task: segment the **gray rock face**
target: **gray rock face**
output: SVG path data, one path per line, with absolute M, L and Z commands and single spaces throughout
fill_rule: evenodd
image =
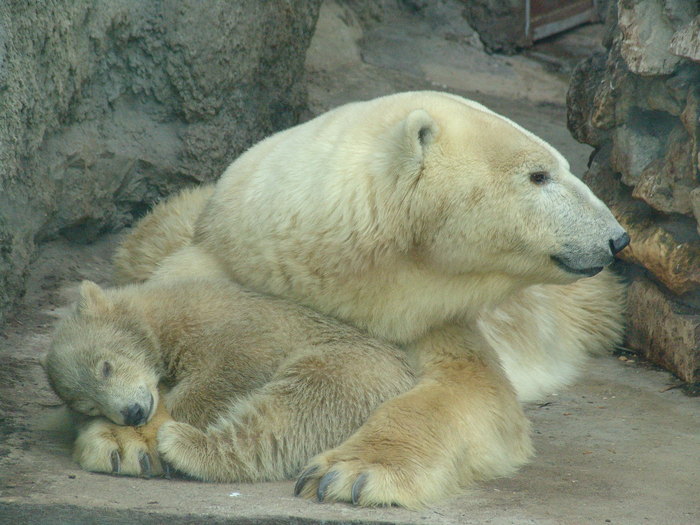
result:
M 645 278 L 640 277 L 631 284 L 629 290 L 630 310 L 629 343 L 635 348 L 643 350 L 646 356 L 668 368 L 675 371 L 680 377 L 689 381 L 697 381 L 700 373 L 700 314 L 678 306 L 674 300 L 668 296 L 657 286 Z
M 133 221 L 155 201 L 182 186 L 214 179 L 235 157 L 263 136 L 296 123 L 305 105 L 305 91 L 301 82 L 305 52 L 316 24 L 320 0 L 286 0 L 221 2 L 214 0 L 166 0 L 147 2 L 120 0 L 8 0 L 0 3 L 0 322 L 23 289 L 24 276 L 38 242 L 60 235 L 87 242 L 103 231 L 117 229 Z
M 573 76 L 568 95 L 569 128 L 577 139 L 597 147 L 590 168 L 584 179 L 612 209 L 631 236 L 631 244 L 619 255 L 632 265 L 633 284 L 629 296 L 628 345 L 668 368 L 687 381 L 700 381 L 700 184 L 700 63 L 697 52 L 700 47 L 699 4 L 694 0 L 620 0 L 617 4 L 617 27 L 611 27 L 607 41 L 608 55 L 592 57 L 578 66 Z
M 614 126 L 614 100 L 610 95 L 611 91 L 610 84 L 604 82 L 607 70 L 606 65 L 606 56 L 599 53 L 591 56 L 577 65 L 572 74 L 571 83 L 577 86 L 577 90 L 568 90 L 567 95 L 567 121 L 570 132 L 580 142 L 596 146 L 602 144 L 609 136 L 608 130 Z
M 524 33 L 525 21 L 525 2 L 518 0 L 462 0 L 464 7 L 464 15 L 472 27 L 477 31 L 487 50 L 511 54 L 515 53 L 519 48 L 526 47 L 530 42 Z
M 690 20 L 695 13 L 691 13 L 692 7 L 689 2 L 668 2 L 674 6 L 668 9 L 664 2 L 657 0 L 620 0 L 618 10 L 618 25 L 623 35 L 621 50 L 622 55 L 631 71 L 641 75 L 659 75 L 672 73 L 679 61 L 679 57 L 672 55 L 668 47 L 676 29 L 675 24 L 680 20 Z
M 688 58 L 700 63 L 700 15 L 699 15 L 675 34 L 671 40 L 669 46 L 671 53 L 678 56 Z

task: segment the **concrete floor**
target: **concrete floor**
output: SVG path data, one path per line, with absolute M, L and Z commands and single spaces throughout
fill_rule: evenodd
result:
M 537 457 L 514 477 L 483 484 L 419 513 L 395 508 L 361 509 L 343 504 L 320 504 L 291 497 L 293 482 L 253 484 L 211 484 L 180 480 L 121 478 L 84 472 L 70 459 L 70 443 L 50 423 L 58 402 L 48 387 L 39 363 L 57 316 L 75 296 L 77 283 L 85 277 L 109 285 L 109 259 L 119 236 L 110 234 L 89 247 L 58 241 L 45 245 L 31 272 L 27 295 L 14 320 L 0 333 L 0 523 L 266 523 L 560 524 L 700 524 L 700 403 L 671 387 L 678 382 L 669 373 L 611 356 L 593 359 L 581 382 L 526 409 L 533 423 Z M 325 7 L 308 61 L 311 115 L 344 102 L 407 89 L 445 89 L 472 97 L 517 121 L 552 143 L 569 158 L 574 172 L 583 172 L 590 149 L 574 142 L 565 128 L 564 79 L 539 63 L 522 57 L 499 57 L 484 55 L 473 35 L 439 32 L 426 21 L 388 17 L 383 26 L 365 32 L 332 2 Z

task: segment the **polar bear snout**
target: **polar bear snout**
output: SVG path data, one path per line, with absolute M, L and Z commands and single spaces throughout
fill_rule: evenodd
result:
M 616 255 L 629 245 L 630 237 L 608 207 L 581 181 L 569 173 L 562 173 L 556 197 L 549 200 L 547 211 L 550 219 L 549 224 L 555 224 L 558 230 L 554 236 L 558 238 L 550 257 L 558 268 L 573 277 L 590 277 L 600 272 L 604 267 L 613 263 Z
M 121 410 L 121 414 L 123 417 L 123 424 L 130 426 L 139 426 L 145 424 L 148 420 L 153 410 L 154 400 L 152 394 L 149 393 L 149 399 L 146 403 L 140 402 L 132 403 Z
M 145 410 L 141 405 L 137 404 L 133 404 L 121 411 L 124 417 L 124 423 L 129 426 L 138 426 L 144 424 L 146 419 L 145 416 Z
M 630 242 L 630 238 L 627 232 L 623 231 L 621 235 L 614 239 L 609 239 L 609 244 L 612 255 L 615 255 L 624 249 Z
M 573 258 L 559 255 L 557 256 L 551 256 L 552 261 L 562 270 L 566 272 L 566 273 L 578 275 L 584 277 L 590 277 L 595 275 L 602 271 L 603 269 L 609 262 L 598 265 L 592 265 L 578 258 Z M 612 257 L 610 257 L 608 261 L 612 262 Z
M 621 231 L 623 232 L 609 239 L 606 248 L 598 248 L 587 253 L 576 247 L 569 245 L 564 247 L 561 253 L 551 256 L 552 261 L 562 270 L 568 273 L 588 277 L 595 275 L 601 271 L 614 261 L 614 256 L 626 247 L 630 243 L 630 238 L 626 231 Z

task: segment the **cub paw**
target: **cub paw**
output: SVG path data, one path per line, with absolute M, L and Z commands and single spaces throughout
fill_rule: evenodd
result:
M 80 431 L 75 443 L 73 457 L 84 470 L 122 475 L 148 477 L 164 474 L 163 466 L 158 456 L 155 437 L 156 432 L 147 425 L 139 427 L 120 426 L 112 423 L 105 419 L 97 419 L 86 424 Z
M 207 446 L 205 434 L 200 430 L 188 424 L 174 421 L 169 421 L 162 425 L 158 431 L 157 450 L 162 461 L 180 474 L 206 480 L 218 480 L 207 474 L 209 469 L 204 467 L 213 462 L 221 461 L 221 458 L 211 459 L 211 452 Z M 222 468 L 221 463 L 217 467 Z

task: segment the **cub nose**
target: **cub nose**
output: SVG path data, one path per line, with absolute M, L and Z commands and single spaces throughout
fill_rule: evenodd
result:
M 626 232 L 622 232 L 624 233 L 616 239 L 610 239 L 609 242 L 610 249 L 613 255 L 617 254 L 629 244 L 630 240 L 629 236 Z
M 133 404 L 122 410 L 122 414 L 124 417 L 124 424 L 130 426 L 138 426 L 144 423 L 146 419 L 146 415 L 144 410 L 142 406 L 138 404 Z

